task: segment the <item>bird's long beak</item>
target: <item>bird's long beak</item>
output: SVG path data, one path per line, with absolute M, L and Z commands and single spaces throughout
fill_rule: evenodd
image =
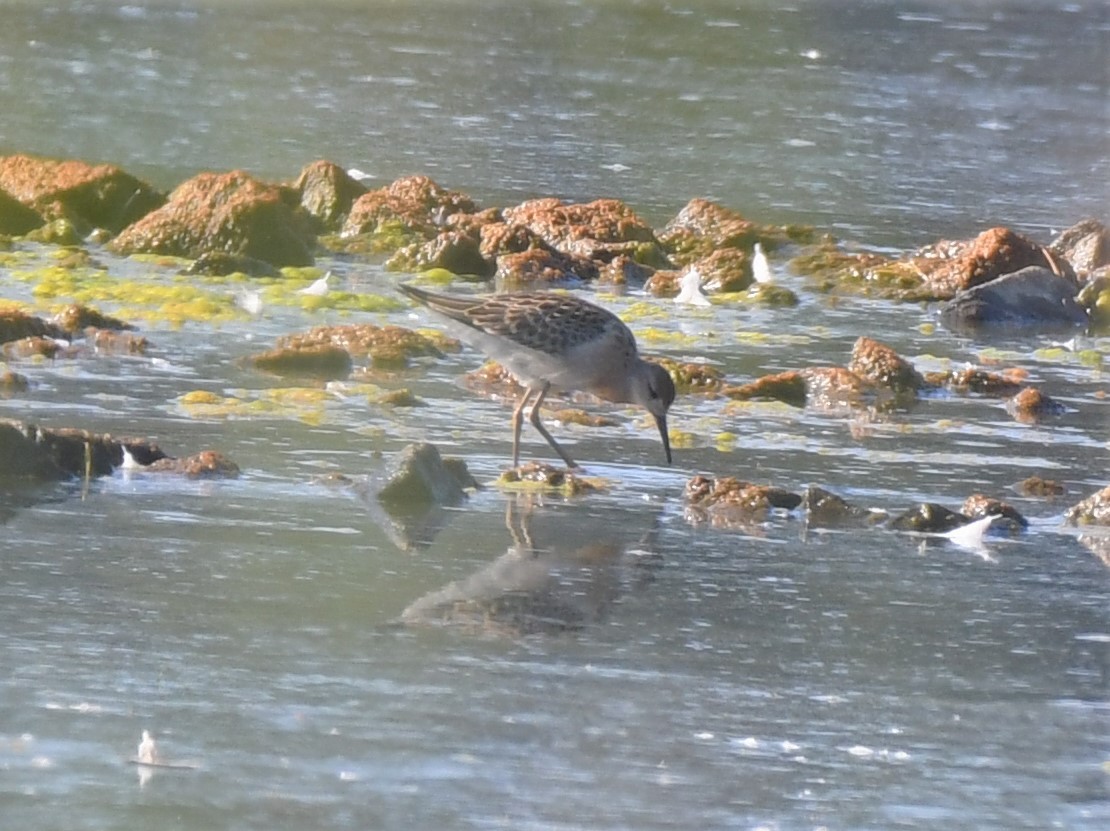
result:
M 668 465 L 672 464 L 672 458 L 669 440 L 669 436 L 667 427 L 666 416 L 654 416 L 663 444 Z

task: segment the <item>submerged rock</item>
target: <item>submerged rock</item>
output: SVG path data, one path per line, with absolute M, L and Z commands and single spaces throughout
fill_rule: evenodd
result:
M 170 255 L 195 259 L 210 251 L 221 251 L 262 260 L 276 266 L 306 266 L 312 264 L 315 235 L 310 218 L 300 206 L 297 192 L 289 188 L 259 181 L 241 170 L 221 174 L 203 173 L 179 185 L 171 194 L 166 204 L 125 229 L 108 247 L 123 255 L 142 253 Z
M 281 276 L 280 270 L 270 263 L 260 259 L 240 254 L 236 254 L 220 251 L 205 251 L 184 270 L 183 274 L 196 275 L 225 276 L 238 273 L 254 277 L 267 277 L 276 278 Z
M 773 509 L 792 510 L 802 504 L 802 497 L 788 490 L 770 485 L 758 485 L 731 477 L 712 478 L 699 474 L 687 481 L 684 494 L 687 503 L 685 514 L 687 521 L 694 524 L 708 522 L 714 527 L 747 527 L 766 518 Z
M 468 490 L 479 487 L 461 459 L 443 459 L 436 447 L 428 442 L 408 445 L 390 463 L 385 483 L 378 490 L 377 496 L 384 506 L 405 509 L 420 508 L 433 505 L 456 505 L 465 498 Z
M 55 314 L 51 320 L 51 324 L 57 327 L 67 334 L 71 336 L 84 332 L 91 327 L 97 330 L 109 330 L 113 331 L 134 330 L 136 327 L 120 319 L 102 313 L 94 308 L 80 304 L 72 304 Z
M 944 387 L 959 393 L 974 393 L 994 397 L 1008 398 L 1019 392 L 1023 387 L 1022 383 L 1004 374 L 993 373 L 973 368 L 941 372 L 926 373 L 924 377 L 927 384 L 934 387 Z
M 151 463 L 145 467 L 146 471 L 156 473 L 176 473 L 192 479 L 237 478 L 241 472 L 239 466 L 219 451 L 208 450 L 182 458 L 174 458 L 166 457 Z
M 806 524 L 810 527 L 855 527 L 876 525 L 886 517 L 884 512 L 852 505 L 838 495 L 817 486 L 809 486 L 804 494 L 801 503 L 806 515 Z
M 337 370 L 344 361 L 342 357 L 327 350 L 338 349 L 347 352 L 346 364 L 349 370 L 351 357 L 369 357 L 375 367 L 402 368 L 408 365 L 411 359 L 419 357 L 444 357 L 440 347 L 456 350 L 460 348 L 459 342 L 447 337 L 437 341 L 423 334 L 395 325 L 376 326 L 372 324 L 350 324 L 339 326 L 318 326 L 304 333 L 284 336 L 278 339 L 275 352 L 280 352 L 281 356 L 295 359 L 294 352 L 306 352 L 316 356 L 309 361 L 317 361 Z
M 923 533 L 932 533 L 943 534 L 970 523 L 970 518 L 961 513 L 953 511 L 941 505 L 933 503 L 923 503 L 915 508 L 911 509 L 896 517 L 891 521 L 890 526 L 893 530 Z
M 42 479 L 58 479 L 109 475 L 124 462 L 124 447 L 142 464 L 149 464 L 166 456 L 154 443 L 140 439 L 116 439 L 107 434 L 95 434 L 88 431 L 71 428 L 43 428 L 30 423 L 5 419 L 0 421 L 0 476 Z
M 325 343 L 302 343 L 295 345 L 281 346 L 249 357 L 250 362 L 256 369 L 276 375 L 308 376 L 331 380 L 345 378 L 351 371 L 353 364 L 350 353 L 344 348 Z
M 1107 486 L 1068 509 L 1065 514 L 1065 521 L 1072 525 L 1089 525 L 1110 526 L 1110 486 Z
M 1026 387 L 1008 400 L 1006 406 L 1007 410 L 1015 420 L 1025 423 L 1035 423 L 1045 419 L 1063 415 L 1068 411 L 1066 407 L 1034 387 Z
M 948 327 L 956 331 L 972 331 L 990 328 L 1005 328 L 1046 330 L 1085 326 L 1088 322 L 1088 314 L 1076 299 L 1076 288 L 1074 283 L 1042 267 L 1028 267 L 984 284 L 962 291 L 940 309 L 940 319 Z
M 994 523 L 994 527 L 1007 527 L 1014 532 L 1026 529 L 1029 523 L 1014 507 L 998 499 L 981 494 L 973 494 L 966 499 L 961 508 L 962 514 L 974 520 L 989 516 L 997 517 L 1001 520 Z
M 165 203 L 165 197 L 146 183 L 113 165 L 94 165 L 78 160 L 56 160 L 26 155 L 0 156 L 0 188 L 48 220 L 64 219 L 74 224 L 82 235 L 93 228 L 103 228 L 116 233 Z
M 12 307 L 0 307 L 0 344 L 16 341 L 28 338 L 62 338 L 66 336 L 66 331 L 56 324 Z

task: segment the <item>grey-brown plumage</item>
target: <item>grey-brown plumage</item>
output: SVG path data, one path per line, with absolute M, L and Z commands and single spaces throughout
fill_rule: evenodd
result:
M 665 416 L 675 397 L 674 385 L 668 373 L 659 365 L 640 359 L 633 334 L 616 315 L 575 295 L 549 292 L 531 292 L 480 297 L 467 297 L 439 294 L 403 284 L 398 289 L 443 317 L 452 333 L 503 365 L 528 388 L 513 412 L 513 465 L 519 464 L 519 441 L 524 407 L 532 400 L 529 420 L 569 467 L 577 466 L 543 426 L 539 418 L 539 408 L 550 389 L 584 390 L 611 402 L 639 404 L 655 417 L 669 464 L 671 456 Z

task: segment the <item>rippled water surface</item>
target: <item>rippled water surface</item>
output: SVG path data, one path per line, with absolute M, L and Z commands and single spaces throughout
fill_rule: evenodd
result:
M 652 426 L 632 409 L 586 404 L 618 421 L 612 428 L 552 425 L 560 440 L 608 489 L 583 499 L 524 498 L 489 487 L 407 534 L 361 490 L 321 482 L 331 472 L 372 484 L 388 457 L 412 441 L 431 439 L 488 484 L 509 460 L 509 404 L 469 393 L 459 379 L 482 360 L 470 351 L 370 380 L 386 389 L 408 387 L 431 407 L 388 410 L 355 385 L 297 399 L 240 361 L 283 335 L 325 322 L 434 323 L 408 307 L 380 315 L 304 310 L 293 301 L 217 325 L 144 323 L 147 357 L 85 356 L 19 365 L 33 390 L 0 402 L 0 416 L 153 438 L 175 455 L 214 446 L 243 466 L 238 480 L 202 482 L 137 473 L 92 482 L 0 490 L 0 816 L 9 828 L 1042 828 L 1095 829 L 1110 824 L 1110 575 L 1094 542 L 1061 525 L 1063 508 L 1108 483 L 1107 339 L 1028 336 L 981 341 L 946 333 L 930 308 L 813 295 L 778 262 L 782 282 L 801 294 L 797 309 L 683 309 L 633 294 L 599 300 L 625 316 L 648 353 L 713 362 L 735 383 L 785 369 L 845 363 L 859 334 L 881 339 L 923 368 L 1018 368 L 1069 412 L 1040 426 L 1016 423 L 996 399 L 939 394 L 895 412 L 833 412 L 681 396 L 670 420 L 686 436 L 668 469 Z M 719 4 L 37 3 L 0 1 L 0 149 L 114 161 L 166 188 L 199 170 L 243 167 L 270 179 L 288 178 L 320 156 L 376 175 L 377 181 L 420 171 L 491 206 L 538 195 L 620 197 L 660 226 L 693 196 L 709 196 L 760 221 L 809 223 L 869 246 L 899 250 L 1005 223 L 1047 243 L 1053 230 L 1107 211 L 1107 14 L 1099 4 Z M 681 489 L 698 471 L 803 489 L 811 483 L 892 513 L 929 500 L 955 508 L 974 491 L 1006 499 L 1030 518 L 1030 531 L 973 548 L 884 530 L 816 531 L 792 514 L 729 530 L 688 523 Z M 343 291 L 389 294 L 396 278 L 374 261 L 324 261 Z M 179 400 L 192 390 L 280 404 L 264 415 L 200 416 Z M 127 764 L 146 728 L 175 767 L 150 771 Z M 1069 494 L 1056 501 L 1021 496 L 1013 486 L 1033 473 L 1064 482 Z M 173 282 L 172 270 L 93 253 L 113 273 Z M 34 302 L 33 285 L 0 268 L 0 296 Z M 526 430 L 525 453 L 546 459 L 548 449 Z

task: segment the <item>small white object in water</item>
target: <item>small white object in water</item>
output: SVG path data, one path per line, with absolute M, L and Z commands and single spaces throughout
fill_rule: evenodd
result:
M 704 307 L 712 305 L 701 289 L 701 276 L 697 268 L 690 268 L 682 278 L 680 285 L 680 294 L 675 298 L 675 302 Z
M 243 288 L 238 290 L 236 294 L 236 302 L 238 306 L 252 315 L 256 315 L 260 314 L 263 306 L 260 292 Z
M 983 538 L 998 515 L 988 515 L 980 519 L 971 522 L 943 534 L 942 536 L 959 546 L 970 549 L 978 550 L 983 548 Z
M 138 764 L 154 765 L 159 763 L 159 754 L 156 743 L 148 730 L 143 730 L 141 736 L 141 740 L 138 746 L 137 757 Z
M 328 282 L 331 276 L 331 271 L 328 271 L 325 275 L 307 287 L 297 291 L 298 294 L 316 296 L 324 296 L 329 292 Z
M 811 48 L 802 52 L 801 56 L 811 61 L 819 60 L 822 56 L 822 53 L 817 49 Z
M 120 466 L 120 469 L 126 471 L 141 469 L 142 465 L 135 459 L 126 446 L 121 445 L 123 460 Z
M 752 271 L 754 280 L 758 283 L 770 283 L 774 282 L 774 275 L 767 257 L 762 248 L 761 244 L 757 242 L 754 246 L 753 251 Z
M 349 176 L 359 182 L 364 182 L 373 178 L 372 174 L 368 173 L 357 168 L 351 168 L 346 171 Z

